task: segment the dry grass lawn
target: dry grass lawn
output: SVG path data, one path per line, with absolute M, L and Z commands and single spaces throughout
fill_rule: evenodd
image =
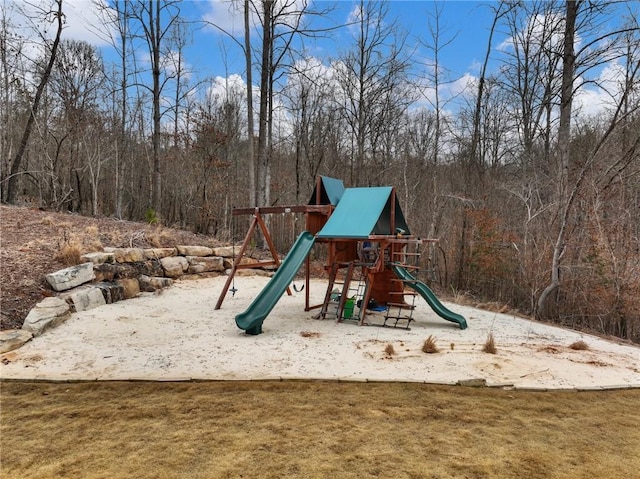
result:
M 149 383 L 125 382 L 55 383 L 2 381 L 1 387 L 1 477 L 6 478 L 179 478 L 273 478 L 294 477 L 317 478 L 625 478 L 636 477 L 640 468 L 640 390 L 596 392 L 525 392 L 395 383 L 256 382 Z

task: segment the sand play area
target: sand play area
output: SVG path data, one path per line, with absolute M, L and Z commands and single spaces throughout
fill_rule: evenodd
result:
M 584 389 L 640 387 L 640 347 L 609 340 L 512 316 L 446 303 L 447 307 L 465 316 L 469 326 L 465 331 L 438 317 L 422 299 L 418 298 L 410 330 L 365 326 L 312 319 L 318 310 L 304 312 L 304 292 L 284 295 L 264 322 L 264 333 L 252 337 L 236 327 L 235 314 L 242 313 L 267 282 L 268 277 L 236 277 L 236 295 L 228 294 L 220 310 L 213 310 L 226 277 L 179 282 L 159 294 L 145 293 L 137 298 L 74 314 L 62 325 L 35 338 L 19 349 L 1 355 L 0 376 L 7 379 L 85 380 L 221 380 L 308 379 L 363 381 L 404 381 L 454 384 L 469 379 L 484 379 L 487 385 L 542 389 Z M 321 302 L 326 288 L 326 282 L 314 279 L 311 284 L 312 305 Z M 431 335 L 435 338 L 440 352 L 428 355 L 421 350 L 424 340 Z M 496 340 L 497 354 L 489 354 L 481 351 L 490 331 Z M 579 340 L 585 341 L 589 349 L 576 351 L 568 346 Z M 395 354 L 389 355 L 384 350 L 391 343 Z M 378 312 L 370 320 L 378 323 Z

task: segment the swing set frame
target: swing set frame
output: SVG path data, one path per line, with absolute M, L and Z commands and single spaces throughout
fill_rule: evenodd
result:
M 216 311 L 221 308 L 222 304 L 238 270 L 263 268 L 272 266 L 278 268 L 282 262 L 275 247 L 268 227 L 263 217 L 267 215 L 276 214 L 301 213 L 305 215 L 306 230 L 316 230 L 311 233 L 316 234 L 335 208 L 333 205 L 295 205 L 293 206 L 265 207 L 235 208 L 232 211 L 232 216 L 252 215 L 253 219 L 234 260 L 233 265 L 215 306 Z M 257 227 L 263 235 L 272 259 L 265 261 L 250 261 L 244 260 L 248 247 Z M 305 282 L 303 288 L 305 292 L 305 311 L 321 307 L 322 304 L 310 306 L 309 284 L 310 280 L 309 256 L 305 261 Z M 287 295 L 292 296 L 291 288 L 287 287 Z

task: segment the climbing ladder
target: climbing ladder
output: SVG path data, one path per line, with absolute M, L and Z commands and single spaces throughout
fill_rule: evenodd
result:
M 354 278 L 354 274 L 360 263 L 355 261 L 345 263 L 335 263 L 329 273 L 329 280 L 323 304 L 320 313 L 315 317 L 318 319 L 326 319 L 328 315 L 335 315 L 337 321 L 359 321 L 360 311 L 355 315 L 355 303 L 364 296 L 365 285 L 361 274 L 359 278 Z M 340 270 L 346 268 L 343 278 L 339 278 Z M 347 302 L 352 300 L 354 304 L 352 308 L 344 306 L 349 306 Z
M 410 240 L 404 243 L 396 243 L 380 248 L 373 247 L 369 250 L 359 247 L 359 260 L 332 263 L 329 272 L 329 278 L 323 303 L 320 311 L 314 318 L 319 319 L 335 318 L 339 322 L 351 322 L 362 325 L 408 329 L 413 319 L 413 313 L 417 292 L 406 290 L 404 286 L 411 281 L 397 278 L 393 275 L 386 274 L 378 277 L 381 268 L 387 269 L 389 264 L 396 264 L 406 269 L 417 270 L 420 256 L 419 247 L 420 241 L 413 242 Z M 368 301 L 373 299 L 371 292 L 375 289 L 374 278 L 378 281 L 394 281 L 397 287 L 386 290 L 382 304 L 386 306 L 378 320 L 368 314 Z M 415 247 L 415 251 L 406 251 L 411 244 Z
M 405 280 L 396 279 L 392 281 L 403 283 L 402 285 L 403 291 L 391 293 L 391 294 L 399 296 L 397 302 L 387 302 L 387 308 L 384 315 L 384 322 L 380 326 L 410 330 L 409 324 L 413 321 L 413 312 L 415 309 L 415 299 L 417 293 L 404 290 L 404 286 Z M 405 299 L 406 296 L 411 297 L 411 302 L 407 303 Z
M 382 327 L 389 327 L 410 330 L 410 324 L 413 320 L 413 312 L 415 309 L 415 300 L 417 293 L 410 291 L 406 291 L 404 285 L 411 281 L 399 279 L 393 279 L 392 281 L 401 283 L 402 285 L 399 292 L 391 292 L 392 295 L 397 296 L 397 301 L 387 302 L 387 306 Z M 406 269 L 413 269 L 417 271 L 419 269 L 418 262 L 419 264 L 420 253 L 418 249 L 418 245 L 416 245 L 416 250 L 412 252 L 405 251 L 406 247 L 399 251 L 392 251 L 391 256 L 393 262 L 400 265 Z M 407 295 L 411 298 L 410 303 L 406 302 Z

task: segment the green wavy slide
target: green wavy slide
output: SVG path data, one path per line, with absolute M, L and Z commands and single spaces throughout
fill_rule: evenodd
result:
M 392 269 L 398 278 L 404 280 L 409 287 L 413 289 L 422 296 L 429 305 L 441 318 L 458 324 L 461 330 L 467 329 L 467 323 L 464 317 L 446 308 L 439 300 L 430 288 L 425 284 L 414 277 L 403 267 L 396 265 L 392 265 Z
M 236 316 L 235 320 L 238 327 L 246 331 L 247 334 L 256 335 L 262 333 L 262 325 L 264 320 L 282 296 L 300 268 L 311 250 L 315 240 L 314 236 L 310 233 L 306 231 L 299 236 L 289 252 L 283 260 L 275 274 L 246 310 L 246 311 Z

